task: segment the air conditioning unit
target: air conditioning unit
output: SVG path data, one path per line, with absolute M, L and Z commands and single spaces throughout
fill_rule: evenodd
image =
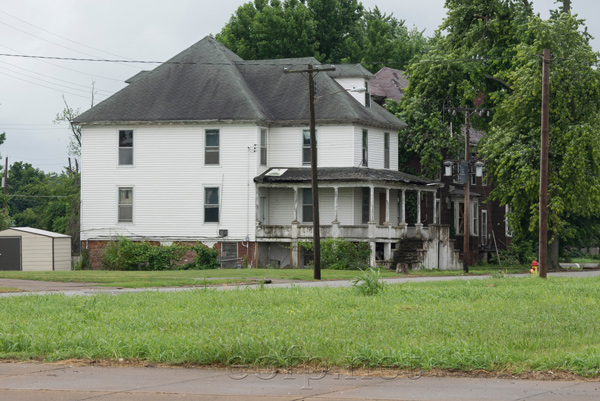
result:
M 228 230 L 226 229 L 220 229 L 219 232 L 219 236 L 222 237 L 227 237 L 228 235 Z

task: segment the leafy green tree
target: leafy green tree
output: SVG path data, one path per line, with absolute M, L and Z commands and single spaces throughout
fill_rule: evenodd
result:
M 316 23 L 310 10 L 299 0 L 256 0 L 240 6 L 220 33 L 215 38 L 243 59 L 271 59 L 319 55 Z
M 522 237 L 535 236 L 538 227 L 541 102 L 541 91 L 542 83 L 540 54 L 544 48 L 550 49 L 552 56 L 550 79 L 549 182 L 549 227 L 554 234 L 562 238 L 573 238 L 579 234 L 581 220 L 600 215 L 600 137 L 597 133 L 600 129 L 600 74 L 595 67 L 598 62 L 598 54 L 594 53 L 589 43 L 590 37 L 584 29 L 583 21 L 579 20 L 567 13 L 552 12 L 551 19 L 544 21 L 537 17 L 531 19 L 527 27 L 527 35 L 518 47 L 513 69 L 505 72 L 506 80 L 510 82 L 513 90 L 495 110 L 492 126 L 481 147 L 482 156 L 487 160 L 487 168 L 496 185 L 492 194 L 503 203 L 511 206 L 510 220 L 514 231 Z
M 406 71 L 410 77 L 408 89 L 397 114 L 407 122 L 411 129 L 400 132 L 400 144 L 407 150 L 419 155 L 424 175 L 433 176 L 440 170 L 444 157 L 461 157 L 462 135 L 457 135 L 464 124 L 464 115 L 451 115 L 444 110 L 449 107 L 473 107 L 475 99 L 482 93 L 486 94 L 484 107 L 493 108 L 510 92 L 510 85 L 502 78 L 505 70 L 512 68 L 511 61 L 524 34 L 526 23 L 532 15 L 531 7 L 525 2 L 514 0 L 503 1 L 499 0 L 447 0 L 445 5 L 448 10 L 446 19 L 429 43 L 430 51 L 412 61 Z M 475 116 L 472 120 L 473 128 L 488 129 L 487 119 Z
M 8 212 L 4 207 L 6 200 L 3 193 L 3 188 L 0 188 L 2 191 L 0 191 L 0 207 L 3 207 L 0 210 L 0 231 L 11 227 L 13 223 Z M 4 143 L 6 139 L 6 134 L 3 132 L 0 136 L 0 146 Z M 0 163 L 0 173 L 3 177 L 3 170 L 2 163 Z
M 71 235 L 74 249 L 78 249 L 77 245 L 79 240 L 79 221 L 80 175 L 75 172 L 64 172 L 59 175 L 53 174 L 47 174 L 27 163 L 14 162 L 9 169 L 8 192 L 8 199 L 9 210 L 16 226 L 26 226 Z
M 393 15 L 387 15 L 375 7 L 375 9 L 366 11 L 360 25 L 361 33 L 348 38 L 346 42 L 349 55 L 341 61 L 346 62 L 361 63 L 373 73 L 385 66 L 397 69 L 404 69 L 410 60 L 416 55 L 425 53 L 427 45 L 427 39 L 415 28 L 409 30 L 405 25 L 405 21 L 396 19 Z

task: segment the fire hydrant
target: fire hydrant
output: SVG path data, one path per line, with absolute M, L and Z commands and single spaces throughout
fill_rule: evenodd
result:
M 538 262 L 535 260 L 534 260 L 531 265 L 533 267 L 529 270 L 530 274 L 534 275 L 538 274 Z

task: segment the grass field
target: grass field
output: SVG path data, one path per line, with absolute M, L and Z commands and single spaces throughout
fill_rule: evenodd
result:
M 250 283 L 265 279 L 306 280 L 313 280 L 313 271 L 309 269 L 217 269 L 215 270 L 193 270 L 153 271 L 149 272 L 141 271 L 58 271 L 36 272 L 0 271 L 0 278 L 65 282 L 84 282 L 97 283 L 106 286 L 134 288 L 176 286 L 209 285 L 244 283 Z M 501 269 L 497 266 L 474 266 L 470 268 L 470 274 L 489 274 L 500 271 L 510 273 L 526 272 L 529 268 L 525 266 L 515 266 Z M 358 271 L 347 271 L 323 269 L 322 274 L 322 280 L 348 280 L 353 278 L 357 275 Z M 423 275 L 427 276 L 450 275 L 463 275 L 462 271 L 417 270 L 409 272 L 410 276 Z M 384 277 L 400 277 L 394 271 L 382 270 L 380 274 Z
M 60 295 L 0 298 L 0 358 L 60 360 L 73 358 L 138 360 L 171 364 L 295 366 L 305 363 L 333 366 L 391 366 L 400 368 L 508 371 L 572 371 L 580 374 L 597 375 L 600 369 L 600 278 L 575 279 L 551 277 L 545 280 L 528 277 L 390 285 L 385 292 L 369 297 L 359 295 L 350 288 L 331 289 L 294 287 L 290 289 L 264 288 L 224 291 L 205 289 L 180 293 L 148 293 L 71 297 Z

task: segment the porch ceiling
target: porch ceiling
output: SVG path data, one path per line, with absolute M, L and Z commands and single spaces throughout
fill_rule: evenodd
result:
M 335 183 L 359 182 L 370 183 L 381 183 L 406 185 L 409 184 L 421 186 L 427 186 L 433 189 L 444 185 L 434 181 L 397 171 L 382 169 L 373 169 L 362 167 L 326 167 L 322 168 L 318 168 L 318 181 L 324 183 L 328 182 Z M 298 184 L 311 182 L 311 168 L 289 168 L 281 167 L 279 168 L 270 168 L 262 174 L 254 178 L 254 183 L 265 184 L 285 184 L 296 183 Z M 272 170 L 280 170 L 276 172 Z

